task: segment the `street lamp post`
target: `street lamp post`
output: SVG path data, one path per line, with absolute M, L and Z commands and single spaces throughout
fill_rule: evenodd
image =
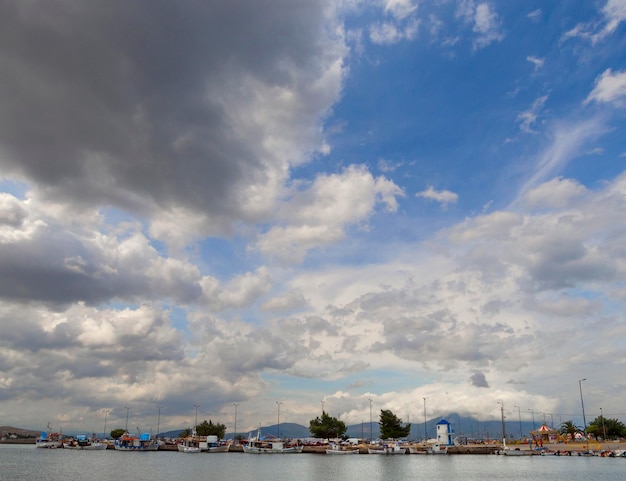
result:
M 322 415 L 324 414 L 324 410 L 325 402 L 324 400 L 321 401 L 322 409 Z
M 370 445 L 373 438 L 372 425 L 372 400 L 373 399 L 369 398 L 369 404 L 370 422 Z
M 426 398 L 424 397 L 423 396 L 424 414 L 424 443 L 426 444 L 428 440 L 427 433 L 427 426 L 426 407 Z
M 506 441 L 506 436 L 505 423 L 504 418 L 505 420 L 504 413 L 504 406 L 503 401 L 497 401 L 497 403 L 501 405 L 501 417 L 502 431 L 502 435 L 503 443 L 507 442 Z
M 110 411 L 110 409 L 106 409 L 104 410 L 105 414 L 104 424 L 103 433 L 103 439 L 106 439 L 106 430 L 107 418 L 108 414 Z
M 603 433 L 603 439 L 605 443 L 606 441 L 606 430 L 604 421 L 602 408 L 600 408 L 601 413 L 601 417 Z
M 130 409 L 129 407 L 125 407 L 125 408 L 127 411 L 126 415 L 125 432 L 128 432 L 128 425 L 129 409 Z
M 233 403 L 234 409 L 235 407 L 234 420 L 234 435 L 233 440 L 236 444 L 237 432 L 237 410 L 239 403 Z
M 156 434 L 157 438 L 158 438 L 160 431 L 160 411 L 163 406 L 158 405 L 156 406 L 158 409 L 158 413 L 157 430 Z
M 531 432 L 534 431 L 535 427 L 534 409 L 528 409 L 532 414 L 532 427 Z M 529 440 L 530 438 L 530 447 L 532 451 L 532 449 L 533 437 L 531 433 Z
M 278 436 L 277 436 L 280 440 L 280 405 L 283 403 L 279 401 L 276 401 L 277 407 L 277 430 Z
M 522 440 L 523 436 L 522 429 L 521 412 L 521 408 L 518 406 L 513 406 L 518 408 L 519 425 L 520 431 L 520 441 Z
M 587 452 L 589 449 L 589 444 L 588 437 L 586 431 L 586 421 L 584 407 L 584 403 L 582 389 L 582 382 L 587 380 L 584 378 L 578 381 L 581 400 L 581 404 L 583 417 L 584 429 L 584 433 L 587 440 Z
M 197 418 L 197 414 L 199 406 L 199 405 L 194 404 L 195 410 L 195 421 L 194 428 L 192 434 L 198 433 L 197 432 L 197 424 L 198 426 Z

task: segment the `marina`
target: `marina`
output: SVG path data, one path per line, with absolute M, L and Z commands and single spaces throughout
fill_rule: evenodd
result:
M 486 479 L 514 479 L 518 481 L 533 481 L 546 478 L 546 472 L 553 481 L 579 481 L 591 479 L 598 481 L 623 480 L 626 459 L 575 456 L 563 457 L 524 456 L 512 458 L 505 456 L 337 456 L 317 455 L 281 456 L 249 456 L 235 452 L 217 456 L 205 455 L 185 456 L 174 453 L 121 454 L 115 451 L 78 453 L 71 450 L 39 450 L 30 445 L 0 445 L 0 477 L 14 481 L 31 481 L 36 478 L 68 479 L 87 476 L 92 481 L 104 481 L 119 473 L 130 479 L 148 479 L 155 481 L 198 479 L 209 481 L 228 478 L 285 481 L 318 481 L 322 479 L 352 481 L 386 480 L 393 481 L 424 479 L 455 481 L 482 481 Z

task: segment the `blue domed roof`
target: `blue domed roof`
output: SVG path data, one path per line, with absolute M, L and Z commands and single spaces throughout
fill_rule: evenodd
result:
M 448 425 L 450 424 L 447 420 L 443 419 L 436 424 L 438 425 L 443 424 Z

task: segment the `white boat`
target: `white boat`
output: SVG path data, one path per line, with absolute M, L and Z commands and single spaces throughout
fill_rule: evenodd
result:
M 200 447 L 196 446 L 183 446 L 181 450 L 179 444 L 179 451 L 185 453 L 199 453 L 201 452 Z
M 142 433 L 137 437 L 133 436 L 126 432 L 119 438 L 115 440 L 114 445 L 115 450 L 122 451 L 135 451 L 139 452 L 148 451 L 158 451 L 158 444 L 156 440 L 152 438 L 149 433 Z
M 215 453 L 228 452 L 230 448 L 231 443 L 223 440 L 218 440 L 218 437 L 215 435 L 210 435 L 206 437 L 205 443 L 200 443 L 201 450 L 210 453 Z
M 514 448 L 516 449 L 511 448 L 506 445 L 506 440 L 503 440 L 503 446 L 501 450 L 500 449 L 500 454 L 508 456 L 523 456 L 526 454 L 524 450 L 522 450 L 519 448 Z
M 192 434 L 192 435 L 185 438 L 177 445 L 178 452 L 189 453 L 193 453 L 202 451 L 201 447 L 202 441 L 200 437 Z
M 401 454 L 406 454 L 407 450 L 406 447 L 402 447 L 399 443 L 390 443 L 388 444 L 384 444 L 379 448 L 368 448 L 368 454 L 382 454 L 386 455 Z
M 76 438 L 68 438 L 63 444 L 64 449 L 88 450 L 107 450 L 107 445 L 99 441 L 90 439 L 85 435 L 77 435 Z
M 337 455 L 343 455 L 356 454 L 360 453 L 358 449 L 348 449 L 344 447 L 337 444 L 333 444 L 328 448 L 330 449 L 326 449 L 326 454 Z
M 249 437 L 247 444 L 243 444 L 242 446 L 244 453 L 255 454 L 292 454 L 302 453 L 303 446 L 291 445 L 286 445 L 282 440 L 265 440 L 261 438 L 261 434 L 259 429 L 255 438 Z
M 209 444 L 206 450 L 206 452 L 211 453 L 216 453 L 229 452 L 231 443 L 218 443 L 214 445 Z
M 49 432 L 51 427 L 49 422 L 47 426 L 47 431 L 43 431 L 40 436 L 36 440 L 36 447 L 39 448 L 50 448 L 48 449 L 63 448 L 62 434 L 54 432 Z
M 448 446 L 440 444 L 441 443 L 435 443 L 427 448 L 427 454 L 439 455 L 444 454 L 448 454 Z

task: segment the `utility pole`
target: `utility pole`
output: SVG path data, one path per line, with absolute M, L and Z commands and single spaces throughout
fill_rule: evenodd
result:
M 505 445 L 506 441 L 506 437 L 505 424 L 504 418 L 505 420 L 504 413 L 504 406 L 502 401 L 498 401 L 498 405 L 499 403 L 501 406 L 501 416 L 502 430 L 502 434 L 503 442 Z
M 518 408 L 519 423 L 520 433 L 520 441 L 521 441 L 523 437 L 522 433 L 522 429 L 521 412 L 521 408 L 518 406 L 513 406 Z

